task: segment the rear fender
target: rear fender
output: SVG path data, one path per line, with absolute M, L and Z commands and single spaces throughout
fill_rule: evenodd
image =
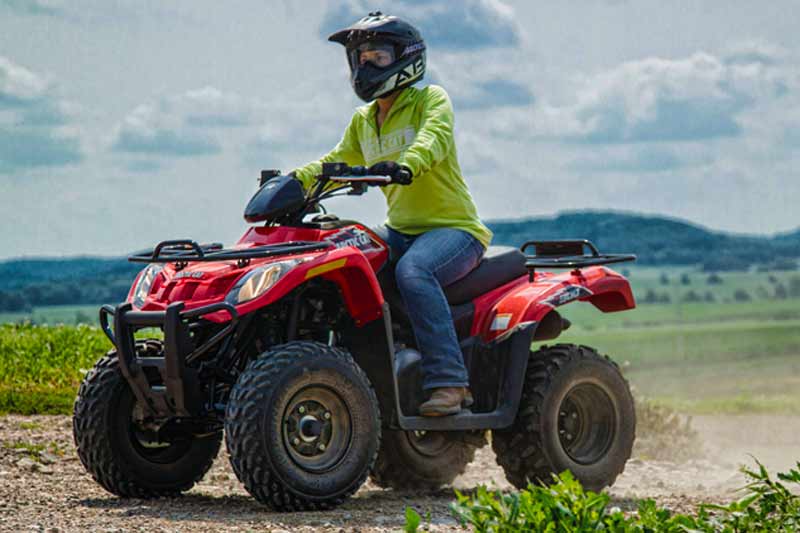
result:
M 624 277 L 605 267 L 599 266 L 563 274 L 537 273 L 534 283 L 529 283 L 524 277 L 508 285 L 507 289 L 498 297 L 490 293 L 475 300 L 476 314 L 473 324 L 472 335 L 478 335 L 486 342 L 500 342 L 519 329 L 540 323 L 553 309 L 576 300 L 590 302 L 603 312 L 614 312 L 635 308 L 635 303 L 629 282 Z
M 356 325 L 360 326 L 382 316 L 383 295 L 371 266 L 364 254 L 351 246 L 324 252 L 311 259 L 296 266 L 263 295 L 251 301 L 237 306 L 237 311 L 242 315 L 267 306 L 280 299 L 293 289 L 314 278 L 321 277 L 335 282 L 340 289 L 346 306 Z

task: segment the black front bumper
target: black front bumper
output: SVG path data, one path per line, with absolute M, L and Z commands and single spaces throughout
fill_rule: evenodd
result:
M 169 305 L 165 311 L 133 311 L 131 303 L 123 303 L 116 306 L 105 305 L 100 308 L 100 323 L 103 331 L 116 347 L 120 369 L 145 414 L 158 418 L 179 416 L 186 417 L 193 415 L 187 405 L 187 394 L 185 383 L 187 376 L 196 374 L 187 370 L 187 364 L 219 344 L 234 332 L 238 321 L 238 313 L 232 305 L 222 302 L 185 311 L 183 301 Z M 198 346 L 194 345 L 188 324 L 205 315 L 220 311 L 228 312 L 231 320 L 219 331 Z M 137 352 L 134 334 L 137 329 L 156 327 L 162 329 L 164 334 L 163 355 L 158 357 L 140 356 Z M 149 367 L 156 369 L 163 385 L 151 385 L 144 370 Z M 109 324 L 109 317 L 113 317 L 113 331 Z M 197 391 L 189 391 L 191 396 L 196 396 Z

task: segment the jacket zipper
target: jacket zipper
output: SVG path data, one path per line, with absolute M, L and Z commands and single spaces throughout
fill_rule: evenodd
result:
M 382 149 L 381 130 L 381 126 L 378 122 L 378 115 L 380 111 L 379 107 L 376 106 L 375 123 L 376 127 L 376 131 L 379 144 L 379 157 L 382 153 Z

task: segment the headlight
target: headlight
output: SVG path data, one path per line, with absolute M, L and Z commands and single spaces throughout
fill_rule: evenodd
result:
M 144 304 L 145 300 L 149 293 L 156 276 L 163 270 L 163 266 L 159 264 L 151 264 L 144 269 L 138 279 L 133 292 L 133 305 L 140 309 Z
M 227 302 L 233 304 L 240 304 L 260 296 L 276 284 L 278 280 L 303 260 L 299 259 L 291 259 L 272 263 L 256 268 L 247 274 L 238 281 L 231 290 L 226 297 Z

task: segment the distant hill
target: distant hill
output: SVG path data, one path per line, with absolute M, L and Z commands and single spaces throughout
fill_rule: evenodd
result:
M 37 283 L 62 282 L 69 281 L 85 281 L 90 282 L 99 278 L 110 279 L 121 277 L 131 279 L 141 270 L 143 265 L 130 263 L 124 258 L 71 257 L 65 258 L 14 259 L 0 262 L 0 290 L 15 289 Z
M 130 263 L 124 258 L 101 258 L 80 257 L 70 258 L 17 259 L 0 262 L 0 311 L 25 311 L 34 306 L 57 305 L 70 305 L 118 302 L 124 299 L 137 272 L 143 268 L 141 264 Z
M 593 241 L 601 251 L 635 253 L 640 265 L 697 265 L 708 271 L 741 270 L 756 266 L 771 269 L 795 269 L 800 255 L 800 229 L 772 237 L 732 234 L 710 230 L 688 222 L 659 216 L 592 211 L 563 213 L 556 216 L 489 222 L 489 226 L 495 234 L 494 243 L 518 246 L 529 240 L 584 238 Z M 120 301 L 125 297 L 132 281 L 143 265 L 129 263 L 123 258 L 78 257 L 74 258 L 55 258 L 17 259 L 0 262 L 0 311 L 26 310 L 33 306 L 67 304 L 89 304 Z
M 601 251 L 635 253 L 639 264 L 654 265 L 700 265 L 706 270 L 741 270 L 757 265 L 789 269 L 800 256 L 800 230 L 772 237 L 766 236 L 740 235 L 710 230 L 689 222 L 660 216 L 650 216 L 612 212 L 592 212 L 563 213 L 553 217 L 530 218 L 505 221 L 491 221 L 487 224 L 495 234 L 494 243 L 518 246 L 528 240 L 537 240 L 583 238 L 591 240 Z

